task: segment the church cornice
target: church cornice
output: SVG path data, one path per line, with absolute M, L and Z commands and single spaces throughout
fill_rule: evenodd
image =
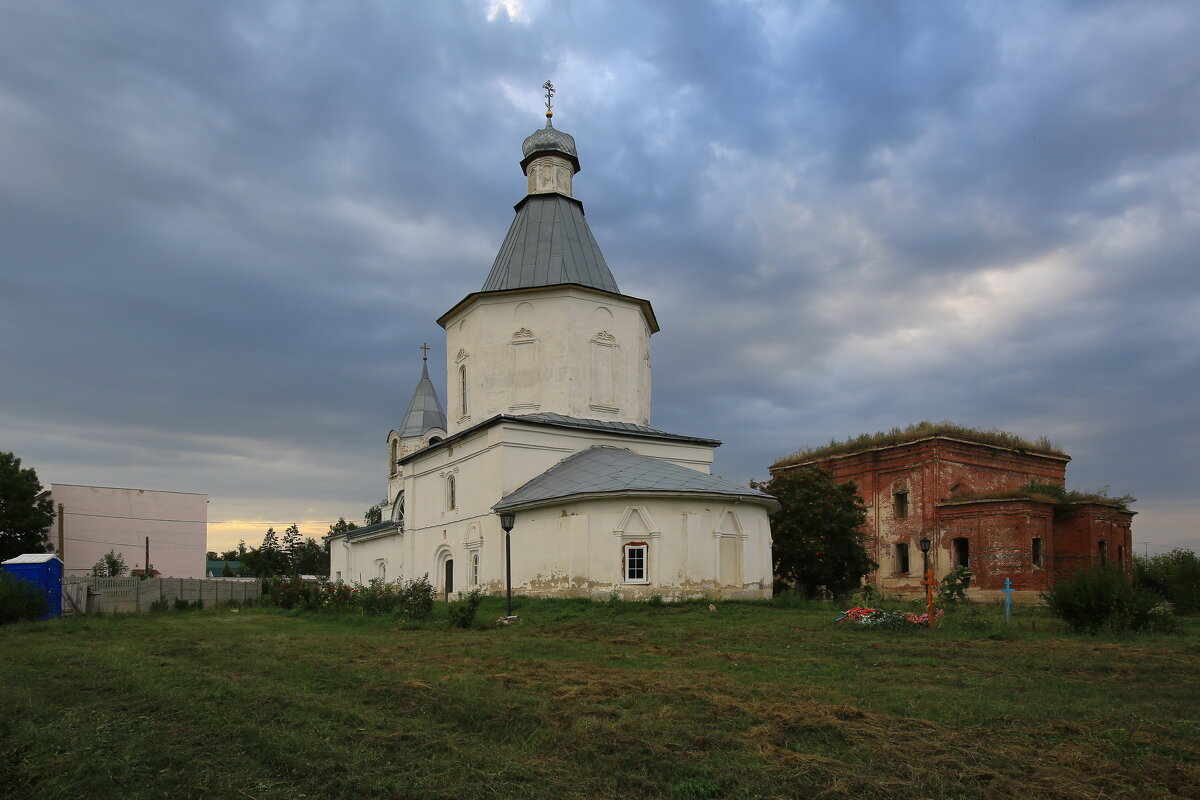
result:
M 687 443 L 716 448 L 722 444 L 719 440 L 675 434 L 663 431 L 635 426 L 625 423 L 608 423 L 596 420 L 579 420 L 568 417 L 540 419 L 535 415 L 520 415 L 498 414 L 449 436 L 441 441 L 400 457 L 396 462 L 401 466 L 419 457 L 426 456 L 441 449 L 451 448 L 465 439 L 497 424 L 508 423 L 535 426 L 589 431 L 605 435 Z
M 591 492 L 583 492 L 521 503 L 506 503 L 502 501 L 494 505 L 493 510 L 523 511 L 538 508 L 561 505 L 578 502 L 619 498 L 692 499 L 703 497 L 736 504 L 745 503 L 767 507 L 772 514 L 780 508 L 778 500 L 768 495 L 747 493 L 741 494 L 707 491 L 635 489 Z M 657 536 L 657 534 L 640 533 L 639 536 Z
M 437 324 L 443 328 L 447 328 L 448 322 L 480 298 L 524 295 L 560 291 L 565 288 L 576 289 L 602 297 L 625 300 L 637 304 L 641 309 L 652 334 L 659 332 L 660 328 L 651 304 L 648 300 L 592 287 L 577 283 L 561 283 L 542 286 L 475 292 L 469 294 L 437 320 Z

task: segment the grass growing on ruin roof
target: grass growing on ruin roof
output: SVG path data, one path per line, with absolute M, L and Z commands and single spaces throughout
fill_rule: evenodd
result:
M 1019 608 L 1011 628 L 993 608 L 953 609 L 945 631 L 894 634 L 833 626 L 836 607 L 791 602 L 652 605 L 518 599 L 519 625 L 453 630 L 442 619 L 406 629 L 386 621 L 251 609 L 69 620 L 0 629 L 0 795 L 21 798 L 71 797 L 710 798 L 830 797 L 835 798 L 1195 797 L 1200 780 L 1200 737 L 1194 717 L 1200 635 L 1194 622 L 1179 636 L 1119 639 L 1067 635 L 1042 611 Z M 480 620 L 499 617 L 502 602 L 488 598 Z
M 1091 504 L 1109 506 L 1124 510 L 1137 499 L 1131 495 L 1113 496 L 1109 495 L 1107 486 L 1095 491 L 1070 490 L 1051 484 L 1032 482 L 1019 488 L 995 490 L 988 492 L 963 492 L 941 502 L 950 504 L 967 503 L 982 500 L 1030 500 L 1054 505 L 1059 511 L 1070 512 L 1072 505 Z
M 936 435 L 945 435 L 997 446 L 1061 456 L 1066 455 L 1063 450 L 1045 437 L 1029 440 L 1019 435 L 996 429 L 985 430 L 961 425 L 948 421 L 936 422 L 923 421 L 903 428 L 896 427 L 886 432 L 866 433 L 841 441 L 833 439 L 827 445 L 802 449 L 775 462 L 773 468 L 790 466 L 874 448 L 899 445 Z

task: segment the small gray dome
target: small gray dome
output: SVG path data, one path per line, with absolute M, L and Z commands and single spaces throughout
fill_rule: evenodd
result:
M 556 151 L 577 159 L 578 155 L 573 137 L 554 128 L 548 123 L 546 127 L 536 131 L 525 139 L 522 146 L 523 155 L 527 158 L 535 153 Z

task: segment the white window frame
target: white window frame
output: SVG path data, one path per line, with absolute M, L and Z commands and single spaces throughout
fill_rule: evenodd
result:
M 457 509 L 457 483 L 455 475 L 452 474 L 447 477 L 446 486 L 446 500 L 447 510 L 453 511 Z
M 479 586 L 480 582 L 480 553 L 476 550 L 470 554 L 469 567 L 470 572 L 469 579 L 469 585 L 473 587 Z
M 649 584 L 649 543 L 638 542 L 623 544 L 622 554 L 623 582 L 627 584 Z M 631 576 L 631 554 L 635 551 L 641 551 L 641 578 Z

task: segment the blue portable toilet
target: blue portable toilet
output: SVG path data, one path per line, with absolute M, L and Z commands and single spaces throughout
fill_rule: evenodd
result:
M 43 591 L 47 602 L 48 611 L 38 619 L 46 619 L 62 616 L 62 589 L 63 563 L 56 554 L 24 554 L 2 562 L 0 565 L 4 570 L 19 579 L 33 584 Z

